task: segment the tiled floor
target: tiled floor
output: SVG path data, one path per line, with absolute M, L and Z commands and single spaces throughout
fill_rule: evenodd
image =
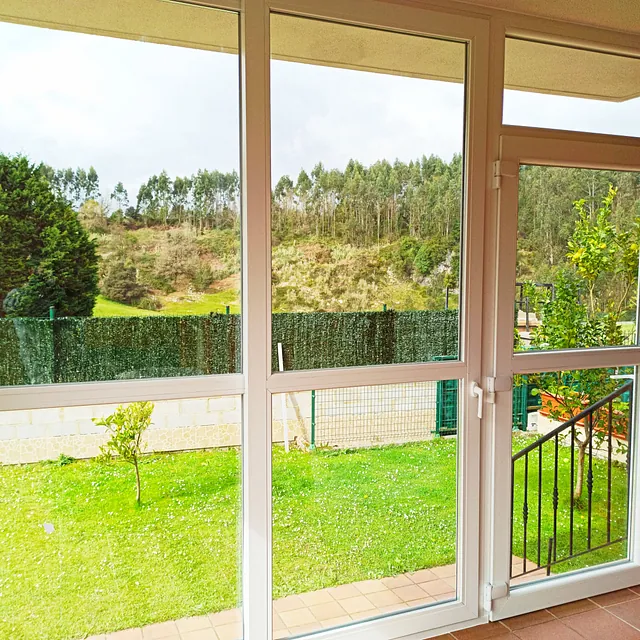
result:
M 494 623 L 487 624 L 439 636 L 432 640 L 486 640 L 494 638 L 505 640 L 631 640 L 640 639 L 640 586 L 629 588 L 596 597 L 575 602 Z
M 274 601 L 274 639 L 285 638 L 306 632 L 317 630 L 412 607 L 453 598 L 455 594 L 455 564 L 377 580 L 369 580 L 287 597 Z M 87 640 L 239 640 L 241 636 L 240 611 L 237 609 L 214 614 L 151 625 L 103 635 L 93 636 Z
M 448 565 L 377 580 L 369 580 L 286 597 L 275 601 L 273 615 L 275 640 L 339 625 L 356 620 L 373 617 L 394 611 L 450 599 L 455 596 L 455 565 Z M 239 640 L 241 636 L 240 609 L 235 609 L 208 615 L 155 624 L 144 627 L 95 636 L 87 640 Z M 518 583 L 544 577 L 544 569 L 518 579 Z M 521 568 L 522 560 L 514 556 L 512 561 L 516 574 Z

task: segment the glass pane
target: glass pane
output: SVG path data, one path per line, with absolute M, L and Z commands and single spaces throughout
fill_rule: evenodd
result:
M 520 170 L 515 313 L 515 350 L 553 350 L 636 344 L 638 252 L 640 238 L 640 173 L 533 166 L 522 166 Z
M 15 640 L 68 640 L 134 628 L 127 637 L 178 637 L 178 630 L 216 629 L 228 639 L 241 637 L 239 572 L 241 500 L 240 397 L 216 397 L 116 405 L 83 406 L 0 412 L 0 530 L 3 542 L 0 554 L 0 637 Z M 128 426 L 124 435 L 142 434 L 142 445 L 128 461 L 121 455 L 107 461 L 99 456 L 110 438 L 109 415 Z M 140 477 L 140 504 L 136 504 L 136 467 Z
M 634 370 L 630 368 L 563 371 L 516 376 L 513 392 L 513 452 L 512 465 L 513 491 L 511 584 L 515 585 L 626 558 L 629 508 L 629 473 L 632 420 L 631 400 L 633 396 Z
M 466 48 L 464 44 L 275 14 L 271 17 L 272 143 L 272 263 L 273 371 L 279 371 L 278 344 L 282 344 L 282 369 L 290 370 L 427 361 L 458 357 L 460 259 L 465 103 L 464 83 Z
M 280 637 L 331 627 L 455 598 L 456 585 L 458 380 L 336 389 L 274 395 L 273 400 L 273 570 L 274 632 Z
M 640 104 L 640 59 L 602 53 L 511 38 L 507 38 L 505 56 L 505 84 L 503 118 L 505 124 L 631 136 L 640 136 L 640 126 L 637 115 Z
M 68 31 L 0 22 L 0 77 L 5 88 L 0 97 L 0 202 L 0 235 L 6 250 L 0 270 L 0 386 L 197 375 L 236 372 L 240 366 L 239 280 L 239 92 L 236 14 L 178 4 L 141 2 L 137 13 L 121 0 L 78 13 L 76 3 L 63 0 L 44 11 L 27 3 L 11 20 L 27 19 L 69 27 Z M 123 37 L 96 36 L 98 30 Z

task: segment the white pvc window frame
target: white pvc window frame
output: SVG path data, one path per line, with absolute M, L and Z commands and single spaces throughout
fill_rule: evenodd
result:
M 497 316 L 494 328 L 494 352 L 496 377 L 512 377 L 517 374 L 574 369 L 640 365 L 640 346 L 530 352 L 513 352 L 513 302 L 515 295 L 519 168 L 523 165 L 535 165 L 628 171 L 640 171 L 640 146 L 637 139 L 616 136 L 503 126 L 500 142 L 501 182 L 498 199 L 497 278 Z M 639 448 L 638 439 L 633 438 L 632 477 L 629 510 L 628 560 L 561 575 L 516 587 L 508 595 L 493 602 L 490 619 L 497 620 L 640 583 L 640 541 L 637 524 L 639 486 L 636 472 Z M 511 423 L 512 395 L 510 391 L 497 393 L 494 418 L 494 473 L 491 506 L 493 525 L 491 584 L 498 585 L 508 584 L 511 564 L 510 549 L 511 493 Z M 634 424 L 637 431 L 637 401 L 640 396 L 637 384 L 634 389 Z
M 478 573 L 479 507 L 479 421 L 464 392 L 467 382 L 480 376 L 480 351 L 468 345 L 479 344 L 481 338 L 482 244 L 484 202 L 486 91 L 482 70 L 488 65 L 488 24 L 485 20 L 443 14 L 421 9 L 360 0 L 349 2 L 312 0 L 247 2 L 242 31 L 245 102 L 242 109 L 245 132 L 244 178 L 245 254 L 243 277 L 244 341 L 246 388 L 244 399 L 244 491 L 245 537 L 243 570 L 245 639 L 267 638 L 272 627 L 271 600 L 271 410 L 273 394 L 306 390 L 449 379 L 461 379 L 458 486 L 457 600 L 319 632 L 313 637 L 388 640 L 399 637 L 423 638 L 429 630 L 444 626 L 461 625 L 478 617 L 479 577 Z M 460 360 L 453 362 L 395 365 L 271 373 L 271 293 L 270 192 L 269 33 L 271 11 L 423 36 L 438 37 L 466 42 L 468 51 L 467 80 L 465 197 L 463 276 L 465 293 L 460 319 Z

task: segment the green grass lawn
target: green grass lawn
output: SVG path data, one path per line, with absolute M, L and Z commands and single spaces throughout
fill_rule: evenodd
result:
M 160 315 L 157 311 L 146 310 L 112 301 L 107 299 L 102 296 L 98 296 L 94 307 L 93 314 L 94 317 L 120 317 L 139 316 Z
M 151 455 L 142 462 L 143 507 L 134 506 L 133 468 L 121 463 L 107 466 L 93 461 L 79 461 L 63 466 L 50 463 L 0 467 L 0 637 L 15 640 L 62 640 L 234 607 L 238 603 L 240 483 L 240 458 L 236 449 Z M 274 597 L 454 562 L 456 542 L 456 439 L 443 439 L 422 443 L 347 451 L 285 452 L 274 446 L 273 468 L 274 554 Z M 56 531 L 47 535 L 42 524 L 52 522 Z
M 239 293 L 235 290 L 225 290 L 220 292 L 199 294 L 197 301 L 184 300 L 176 301 L 169 301 L 170 296 L 162 300 L 163 305 L 159 311 L 147 310 L 109 300 L 101 296 L 97 297 L 93 312 L 93 317 L 120 317 L 162 315 L 204 315 L 210 313 L 226 313 L 226 306 L 230 306 L 230 313 L 239 314 Z
M 560 445 L 558 460 L 558 505 L 556 554 L 558 560 L 569 556 L 570 507 L 571 503 L 570 480 L 571 456 L 570 447 Z M 553 536 L 554 443 L 550 441 L 543 446 L 542 462 L 542 515 L 540 519 L 541 564 L 547 563 L 549 538 Z M 593 458 L 592 532 L 591 546 L 595 547 L 607 543 L 607 464 L 605 460 Z M 622 464 L 614 462 L 612 473 L 611 528 L 611 541 L 625 536 L 627 531 L 627 499 L 628 493 L 626 469 Z M 529 455 L 528 487 L 527 558 L 535 563 L 538 559 L 538 481 L 539 457 L 537 451 Z M 559 564 L 552 568 L 552 572 L 560 573 L 621 559 L 627 556 L 625 541 Z M 524 487 L 524 460 L 522 457 L 516 464 L 514 480 L 514 531 L 513 554 L 523 557 L 524 526 L 523 521 Z M 574 506 L 574 554 L 587 550 L 588 518 L 587 481 L 588 457 L 585 463 L 584 489 L 581 501 Z M 519 451 L 535 440 L 535 436 L 515 436 L 513 450 Z M 534 568 L 529 564 L 527 569 Z

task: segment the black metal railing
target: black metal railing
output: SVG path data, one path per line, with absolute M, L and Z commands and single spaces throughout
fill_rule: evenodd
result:
M 631 437 L 633 381 L 629 381 L 604 398 L 585 409 L 512 456 L 511 481 L 511 551 L 513 555 L 516 528 L 521 526 L 522 540 L 518 540 L 518 554 L 522 553 L 521 568 L 512 566 L 511 579 L 518 578 L 543 569 L 549 576 L 554 566 L 624 541 L 627 537 L 625 526 L 624 535 L 612 536 L 612 473 L 616 460 L 614 456 L 614 440 L 626 435 L 627 497 L 628 493 L 629 457 Z M 602 520 L 598 518 L 598 532 L 593 529 L 595 475 L 594 470 L 594 457 L 606 465 L 606 530 L 602 532 Z M 580 509 L 578 517 L 584 520 L 584 503 L 576 501 L 574 490 L 580 468 L 586 475 L 586 540 L 576 541 L 576 510 Z M 565 463 L 567 454 L 570 458 L 568 478 L 564 472 L 559 482 L 559 460 L 561 455 Z M 543 463 L 552 460 L 553 484 L 549 492 L 550 468 L 543 479 Z M 524 467 L 523 483 L 516 488 L 516 466 L 520 462 Z M 568 497 L 568 532 L 566 528 L 566 507 L 560 512 L 559 505 L 563 494 Z M 534 468 L 530 478 L 530 463 L 534 464 L 537 457 L 537 475 Z M 563 550 L 558 549 L 558 535 L 563 537 Z M 543 502 L 551 507 L 551 518 L 548 511 L 543 512 Z M 628 402 L 619 402 L 624 393 L 628 395 Z M 522 509 L 522 519 L 516 517 L 516 509 Z M 581 436 L 582 447 L 576 437 L 577 433 Z M 603 490 L 598 492 L 598 500 L 602 499 Z M 559 530 L 559 516 L 564 530 Z M 603 512 L 599 503 L 598 512 Z

